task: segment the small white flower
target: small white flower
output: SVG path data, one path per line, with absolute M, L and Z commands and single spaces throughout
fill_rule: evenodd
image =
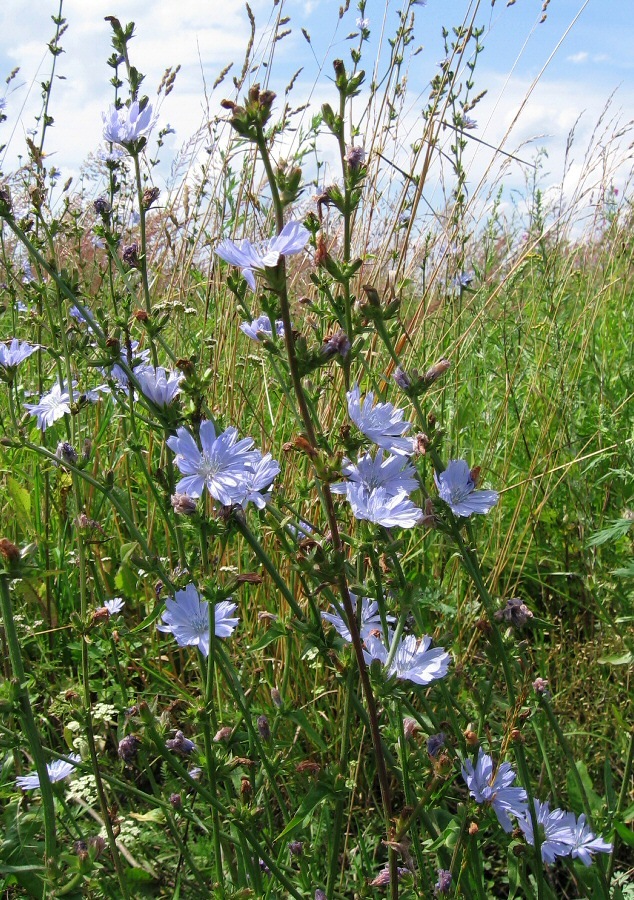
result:
M 114 616 L 121 612 L 126 602 L 120 597 L 114 597 L 116 598 L 109 599 L 105 601 L 104 605 L 108 612 L 110 616 Z
M 31 415 L 37 417 L 37 423 L 39 428 L 44 431 L 57 420 L 65 414 L 70 414 L 71 397 L 68 390 L 58 383 L 55 383 L 48 394 L 42 396 L 37 404 L 25 404 L 25 408 L 30 411 Z
M 101 114 L 104 125 L 103 136 L 106 141 L 124 146 L 127 150 L 142 137 L 147 137 L 155 124 L 157 119 L 152 114 L 152 105 L 148 102 L 142 111 L 137 100 L 128 107 L 124 106 L 119 110 L 111 103 L 107 112 Z

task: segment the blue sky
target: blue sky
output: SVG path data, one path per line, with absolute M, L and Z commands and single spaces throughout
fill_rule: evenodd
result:
M 484 49 L 476 70 L 476 86 L 489 92 L 474 114 L 479 124 L 476 136 L 495 145 L 502 140 L 522 103 L 524 108 L 504 147 L 531 159 L 539 146 L 547 147 L 553 183 L 560 180 L 567 134 L 581 114 L 576 140 L 579 150 L 591 140 L 598 119 L 612 91 L 617 90 L 610 113 L 627 121 L 634 112 L 633 54 L 634 22 L 631 0 L 551 0 L 542 23 L 542 0 L 516 0 L 514 4 L 449 0 L 428 0 L 427 6 L 414 6 L 416 43 L 424 47 L 409 69 L 410 114 L 414 128 L 427 94 L 426 88 L 443 56 L 441 27 L 460 24 L 470 10 L 477 8 L 475 22 L 485 28 Z M 145 91 L 152 96 L 167 66 L 182 65 L 174 90 L 161 109 L 160 124 L 171 123 L 177 134 L 168 138 L 162 154 L 166 175 L 170 159 L 206 118 L 203 85 L 209 89 L 219 71 L 232 60 L 238 72 L 249 28 L 243 2 L 195 0 L 176 5 L 172 0 L 66 0 L 62 9 L 70 27 L 61 42 L 66 52 L 60 57 L 52 107 L 56 125 L 47 140 L 50 162 L 62 169 L 62 177 L 77 174 L 86 155 L 101 145 L 101 112 L 112 98 L 106 59 L 110 52 L 107 14 L 137 22 L 137 36 L 132 45 L 133 60 L 146 75 Z M 57 13 L 58 0 L 4 0 L 0 13 L 0 77 L 4 78 L 18 64 L 22 70 L 6 91 L 8 121 L 1 125 L 0 142 L 9 142 L 0 166 L 6 172 L 13 168 L 24 147 L 24 135 L 39 107 L 39 82 L 48 75 L 49 58 L 45 45 L 54 32 L 50 16 Z M 271 87 L 282 91 L 290 74 L 303 65 L 296 89 L 297 99 L 311 96 L 317 108 L 332 90 L 328 82 L 333 57 L 349 60 L 350 35 L 360 14 L 353 3 L 342 21 L 338 21 L 339 0 L 283 0 L 282 11 L 290 17 L 291 34 L 278 44 Z M 365 67 L 370 69 L 386 8 L 384 1 L 368 0 L 365 11 L 372 33 Z M 270 0 L 252 0 L 258 30 L 255 46 L 265 47 L 273 7 Z M 470 160 L 474 182 L 489 157 L 481 150 Z M 299 29 L 308 30 L 317 59 L 327 61 L 322 73 Z M 224 87 L 211 96 L 210 111 L 217 114 Z M 399 4 L 387 3 L 387 22 L 393 24 Z M 554 55 L 536 87 L 531 85 L 555 50 Z M 625 178 L 627 162 L 615 172 Z M 522 173 L 509 173 L 511 180 Z

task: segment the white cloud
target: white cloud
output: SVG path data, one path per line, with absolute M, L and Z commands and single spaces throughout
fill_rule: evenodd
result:
M 589 58 L 589 53 L 585 51 L 581 51 L 574 54 L 567 56 L 566 59 L 567 61 L 575 64 L 579 64 L 587 62 Z

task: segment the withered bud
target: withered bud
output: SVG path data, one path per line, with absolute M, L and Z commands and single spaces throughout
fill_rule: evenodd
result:
M 534 690 L 539 694 L 543 694 L 547 693 L 548 680 L 538 676 L 532 684 Z
M 513 728 L 510 733 L 510 737 L 513 742 L 520 743 L 524 743 L 524 738 L 519 728 Z
M 533 613 L 520 598 L 511 598 L 506 601 L 506 606 L 498 610 L 494 613 L 494 617 L 497 621 L 506 623 L 517 628 L 522 627 L 529 619 L 533 617 Z
M 362 147 L 352 146 L 348 148 L 346 156 L 346 161 L 350 169 L 354 171 L 357 171 L 365 161 L 366 156 L 365 151 Z
M 88 438 L 84 439 L 82 455 L 84 460 L 88 461 L 90 457 L 92 449 L 92 440 Z
M 252 584 L 262 584 L 264 580 L 262 576 L 256 573 L 241 573 L 236 578 L 236 582 L 239 584 L 243 584 L 247 583 Z
M 188 495 L 180 493 L 176 493 L 171 496 L 171 503 L 175 513 L 178 515 L 191 516 L 196 513 L 197 505 L 196 500 Z
M 136 758 L 141 742 L 139 738 L 135 735 L 131 734 L 121 740 L 118 747 L 118 756 L 126 763 L 130 763 Z
M 411 379 L 404 369 L 398 366 L 392 376 L 398 387 L 404 391 L 408 391 L 412 387 L 412 383 Z
M 10 215 L 12 211 L 12 203 L 10 190 L 7 185 L 0 185 L 0 215 Z
M 142 309 L 135 309 L 132 314 L 133 318 L 137 321 L 143 322 L 147 322 L 149 319 L 149 315 L 147 311 Z
M 301 773 L 309 773 L 313 775 L 317 775 L 321 770 L 321 766 L 317 763 L 310 760 L 306 760 L 296 765 L 296 772 Z
M 345 65 L 341 59 L 335 59 L 333 62 L 333 66 L 336 76 L 339 77 L 345 74 Z
M 240 792 L 243 800 L 247 801 L 251 796 L 253 792 L 252 786 L 249 777 L 244 776 L 241 780 Z
M 448 371 L 451 366 L 451 363 L 449 359 L 443 357 L 426 371 L 423 377 L 427 384 L 431 384 Z
M 93 205 L 95 212 L 103 218 L 106 219 L 110 214 L 112 210 L 111 204 L 107 199 L 103 198 L 98 198 L 94 201 Z
M 390 884 L 390 871 L 389 867 L 385 867 L 373 880 L 369 882 L 369 886 L 384 886 Z M 399 867 L 397 869 L 397 879 L 400 881 L 405 875 L 409 874 L 409 870 L 407 868 Z
M 139 268 L 138 248 L 138 244 L 135 242 L 123 248 L 122 256 L 123 262 L 131 268 Z
M 289 843 L 288 848 L 291 856 L 301 856 L 303 853 L 303 841 L 293 841 Z
M 68 441 L 63 441 L 58 443 L 55 454 L 59 460 L 72 464 L 76 464 L 78 460 L 78 454 L 74 447 Z
M 468 831 L 469 835 L 472 836 L 476 835 L 479 831 L 479 827 L 476 822 L 471 822 L 469 826 Z
M 196 748 L 194 742 L 185 737 L 182 731 L 177 730 L 173 739 L 166 740 L 166 748 L 183 755 L 190 755 Z
M 83 863 L 88 857 L 88 846 L 86 840 L 76 840 L 73 846 L 76 854 Z
M 260 715 L 257 720 L 257 726 L 258 732 L 263 741 L 269 743 L 272 737 L 268 720 L 265 715 Z
M 169 801 L 171 805 L 174 810 L 180 810 L 182 807 L 182 796 L 178 793 L 172 793 L 170 796 Z
M 427 751 L 430 757 L 436 757 L 445 744 L 446 735 L 443 731 L 436 734 L 430 735 L 427 740 Z
M 220 101 L 220 106 L 225 109 L 235 112 L 236 110 L 240 110 L 243 112 L 239 106 L 235 102 L 228 99 L 224 99 Z
M 408 740 L 412 739 L 416 731 L 420 730 L 420 726 L 416 720 L 410 717 L 406 717 L 403 721 L 403 726 L 405 739 Z
M 348 337 L 343 330 L 340 329 L 327 337 L 319 352 L 321 356 L 327 360 L 338 354 L 343 358 L 347 356 L 351 348 L 351 343 Z
M 271 689 L 271 699 L 274 705 L 278 709 L 282 707 L 283 703 L 282 698 L 280 692 L 276 686 Z
M 478 745 L 479 741 L 477 733 L 469 728 L 464 732 L 465 741 L 469 747 L 474 747 Z
M 93 611 L 91 618 L 91 626 L 97 625 L 99 623 L 103 621 L 108 621 L 110 617 L 109 611 L 107 607 L 103 606 Z
M 232 734 L 232 728 L 228 726 L 224 726 L 217 731 L 214 737 L 214 742 L 227 742 L 230 738 Z
M 414 455 L 425 455 L 430 444 L 431 443 L 429 438 L 426 434 L 421 432 L 414 436 L 412 440 Z
M 10 563 L 14 563 L 19 561 L 21 556 L 19 548 L 6 538 L 0 538 L 0 554 Z
M 481 466 L 474 466 L 470 471 L 470 477 L 476 487 L 480 479 L 481 470 Z
M 151 187 L 145 189 L 142 196 L 142 204 L 144 209 L 149 209 L 158 198 L 160 194 L 160 189 L 157 187 Z
M 95 859 L 97 858 L 102 854 L 106 847 L 106 839 L 100 835 L 95 835 L 97 836 L 90 837 L 88 841 L 88 845 L 89 849 L 93 851 Z

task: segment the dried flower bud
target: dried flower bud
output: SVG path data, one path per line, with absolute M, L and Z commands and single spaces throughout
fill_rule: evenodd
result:
M 506 606 L 498 610 L 494 613 L 494 617 L 497 621 L 506 623 L 514 627 L 519 628 L 526 624 L 527 620 L 533 617 L 533 613 L 520 598 L 511 598 L 506 601 Z
M 141 742 L 139 738 L 135 735 L 128 735 L 120 741 L 118 748 L 118 755 L 126 764 L 131 762 L 136 758 Z
M 248 777 L 244 776 L 241 780 L 241 784 L 240 791 L 243 801 L 247 802 L 252 795 L 253 789 L 251 783 Z
M 171 496 L 172 507 L 177 515 L 190 516 L 196 514 L 197 504 L 196 500 L 188 495 L 180 493 L 176 493 Z
M 321 766 L 317 763 L 309 760 L 305 760 L 296 766 L 296 771 L 301 774 L 302 773 L 309 773 L 313 775 L 317 775 L 321 770 Z
M 418 723 L 415 719 L 410 717 L 406 717 L 403 721 L 403 727 L 405 739 L 408 740 L 412 739 L 416 731 L 421 729 Z
M 19 561 L 21 555 L 18 547 L 6 538 L 0 538 L 0 554 L 10 563 L 14 563 Z
M 103 198 L 97 198 L 93 204 L 95 212 L 103 218 L 105 219 L 108 218 L 112 210 L 111 204 L 107 199 Z
M 430 757 L 436 757 L 445 744 L 446 736 L 444 732 L 440 732 L 429 736 L 427 740 L 427 751 Z
M 479 741 L 477 733 L 470 728 L 468 728 L 464 733 L 465 740 L 468 747 L 474 747 L 478 745 Z
M 139 268 L 138 247 L 136 241 L 123 249 L 122 256 L 123 261 L 131 268 Z
M 510 733 L 510 737 L 513 742 L 520 743 L 524 743 L 524 738 L 520 730 L 521 729 L 513 728 Z
M 214 737 L 214 742 L 225 742 L 229 740 L 232 734 L 232 729 L 228 726 L 224 726 L 218 730 Z
M 196 749 L 196 745 L 184 735 L 182 731 L 177 730 L 173 739 L 166 741 L 166 747 L 175 752 L 185 755 L 189 755 Z
M 92 449 L 92 443 L 91 439 L 87 438 L 84 441 L 83 447 L 82 454 L 84 461 L 88 461 L 90 457 Z
M 257 720 L 257 724 L 258 732 L 263 741 L 267 742 L 267 743 L 271 741 L 271 733 L 269 723 L 267 717 L 264 715 L 260 715 Z
M 271 688 L 271 699 L 276 708 L 281 708 L 283 704 L 282 698 L 280 692 L 277 687 Z
M 352 146 L 348 148 L 346 156 L 346 161 L 349 167 L 353 171 L 357 171 L 365 161 L 366 156 L 365 151 L 362 147 Z
M 158 198 L 160 194 L 160 189 L 157 187 L 151 187 L 146 189 L 143 193 L 142 200 L 142 204 L 144 209 L 149 209 Z
M 472 836 L 476 835 L 479 831 L 479 827 L 476 822 L 471 822 L 469 826 L 468 831 L 469 835 Z
M 93 851 L 94 857 L 96 859 L 102 854 L 106 847 L 107 843 L 105 838 L 100 835 L 92 836 L 88 841 L 88 845 L 89 849 Z
M 303 841 L 293 841 L 289 843 L 288 848 L 291 856 L 301 856 L 303 853 Z
M 86 840 L 76 840 L 73 846 L 76 854 L 83 863 L 88 857 L 88 846 Z
M 412 383 L 411 379 L 404 369 L 398 366 L 392 376 L 398 387 L 404 391 L 408 391 L 412 387 Z
M 320 355 L 325 359 L 329 359 L 338 354 L 343 358 L 347 356 L 351 348 L 351 343 L 344 331 L 340 329 L 326 338 L 324 343 L 320 349 Z
M 443 357 L 431 367 L 427 371 L 424 375 L 424 381 L 429 385 L 431 384 L 448 371 L 451 366 L 451 363 L 449 359 Z
M 538 676 L 532 684 L 534 690 L 539 694 L 547 694 L 548 680 Z
M 430 440 L 428 436 L 422 432 L 413 437 L 412 442 L 414 455 L 425 455 L 430 444 Z
M 369 884 L 371 886 L 384 886 L 390 884 L 390 871 L 389 867 L 385 867 Z M 403 876 L 409 874 L 409 870 L 407 868 L 399 867 L 397 869 L 397 877 L 399 882 Z
M 169 801 L 171 805 L 174 810 L 180 810 L 182 807 L 182 796 L 178 793 L 172 793 L 170 796 Z
M 149 315 L 147 311 L 142 309 L 135 309 L 132 314 L 133 318 L 137 321 L 143 322 L 147 322 L 149 319 Z
M 78 460 L 78 455 L 76 450 L 69 442 L 64 441 L 57 444 L 56 453 L 57 458 L 64 462 L 67 462 L 71 464 L 76 464 Z

